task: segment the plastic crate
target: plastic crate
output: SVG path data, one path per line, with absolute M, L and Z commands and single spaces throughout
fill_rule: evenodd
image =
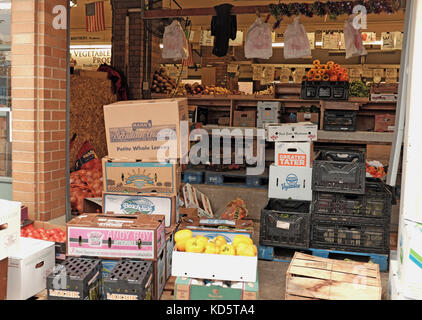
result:
M 311 241 L 311 248 L 322 249 L 363 252 L 370 253 L 380 253 L 384 254 L 389 252 L 389 223 L 375 223 L 368 219 L 364 219 L 354 217 L 342 218 L 335 216 L 319 216 L 312 214 Z
M 103 292 L 103 296 L 105 300 L 152 300 L 154 280 L 153 282 L 154 274 L 153 262 L 147 261 L 140 261 L 124 260 L 117 263 L 109 275 L 104 279 Z
M 357 111 L 346 111 L 328 110 L 324 110 L 324 116 L 323 129 L 326 131 L 349 131 L 351 132 L 356 131 L 356 123 Z
M 325 150 L 320 152 L 320 153 L 313 162 L 312 185 L 312 189 L 315 191 L 326 192 L 333 192 L 353 194 L 365 194 L 365 188 L 366 166 L 364 153 L 356 151 L 331 151 Z
M 349 94 L 349 82 L 341 81 L 332 82 L 328 81 L 303 81 L 301 91 L 301 98 L 304 100 L 348 100 Z
M 373 219 L 385 219 L 389 222 L 391 215 L 392 195 L 390 191 L 383 182 L 368 181 L 368 178 L 366 181 L 366 191 L 364 195 L 344 194 L 320 192 L 313 192 L 312 214 L 346 216 L 352 216 L 367 217 Z
M 100 300 L 101 286 L 101 260 L 97 259 L 93 259 L 73 257 L 69 257 L 61 265 L 56 265 L 53 271 L 47 276 L 47 296 L 48 300 Z
M 300 249 L 304 249 L 309 248 L 310 228 L 310 202 L 306 201 L 301 201 L 274 199 L 269 199 L 269 200 L 265 208 L 261 210 L 260 229 L 260 245 Z

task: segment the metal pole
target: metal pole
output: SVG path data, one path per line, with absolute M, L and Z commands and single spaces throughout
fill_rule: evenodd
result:
M 66 163 L 66 203 L 65 207 L 66 211 L 66 223 L 71 219 L 71 214 L 70 191 L 70 161 L 69 163 L 70 147 L 69 143 L 70 141 L 70 9 L 70 1 L 67 1 L 67 52 L 66 75 L 66 133 L 65 137 Z

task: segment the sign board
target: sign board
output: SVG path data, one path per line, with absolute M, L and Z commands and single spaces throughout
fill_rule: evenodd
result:
M 91 70 L 97 70 L 100 65 L 105 63 L 106 64 L 111 65 L 111 48 L 100 48 L 78 49 L 72 49 L 71 47 L 70 53 L 76 69 Z

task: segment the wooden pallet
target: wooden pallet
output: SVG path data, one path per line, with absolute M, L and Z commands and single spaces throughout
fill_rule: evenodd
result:
M 160 300 L 173 300 L 175 299 L 174 294 L 175 285 L 176 277 L 171 276 L 167 281 L 165 285 L 164 290 L 160 298 Z
M 304 254 L 297 252 L 289 266 L 286 275 L 286 299 L 291 300 L 306 300 L 310 299 L 333 300 L 381 300 L 382 288 L 379 268 L 378 265 L 373 264 L 334 260 L 322 258 Z

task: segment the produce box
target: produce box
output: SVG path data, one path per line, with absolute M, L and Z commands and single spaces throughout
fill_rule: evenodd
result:
M 372 102 L 373 101 L 377 101 L 392 102 L 396 102 L 398 99 L 398 94 L 371 94 L 370 98 Z
M 256 111 L 234 111 L 233 116 L 233 126 L 236 127 L 256 127 Z
M 256 282 L 257 276 L 257 264 L 258 266 L 257 256 L 244 256 L 202 253 L 198 253 L 177 251 L 176 245 L 173 251 L 172 276 L 179 277 L 184 277 L 206 279 L 230 281 Z M 217 232 L 213 235 L 219 235 L 226 236 Z
M 103 166 L 104 192 L 136 193 L 157 193 L 177 195 L 179 189 L 181 177 L 181 169 L 179 165 L 172 163 L 144 162 L 129 160 L 112 159 L 106 156 L 103 160 Z
M 36 230 L 44 229 L 47 233 L 38 236 L 44 236 L 48 238 L 42 240 L 50 241 L 55 243 L 55 252 L 56 262 L 64 261 L 66 258 L 66 230 L 67 232 L 66 226 L 61 226 L 52 224 L 47 222 L 39 221 L 34 221 L 31 226 L 25 227 L 27 228 L 22 229 L 21 235 L 24 237 L 36 238 L 32 233 Z M 47 232 L 52 232 L 48 234 Z
M 422 224 L 413 222 L 408 220 L 402 219 L 400 222 L 399 232 L 398 263 L 398 278 L 404 296 L 414 299 L 422 300 L 422 285 L 421 281 L 422 277 Z
M 104 106 L 104 114 L 108 153 L 110 158 L 123 159 L 135 159 L 145 161 L 160 161 L 166 159 L 179 159 L 187 155 L 189 148 L 189 134 L 188 130 L 181 130 L 181 121 L 186 121 L 187 127 L 189 122 L 188 111 L 188 105 L 186 97 L 179 99 L 167 99 L 123 101 Z
M 299 143 L 291 143 L 275 142 L 275 165 L 282 167 L 303 167 L 310 168 L 312 160 L 313 152 L 313 144 L 309 142 Z
M 21 245 L 19 249 L 9 255 L 8 263 L 7 300 L 25 300 L 37 294 L 46 288 L 46 276 L 53 268 L 55 264 L 55 254 L 54 243 L 52 242 L 29 238 L 20 238 Z
M 177 277 L 175 283 L 175 300 L 258 300 L 259 287 L 258 280 L 258 276 L 256 282 L 228 282 L 209 280 L 195 279 L 183 277 Z
M 184 204 L 186 208 L 194 208 L 198 210 L 198 215 L 201 217 L 213 218 L 214 217 L 210 202 L 208 197 L 192 186 L 190 184 L 186 183 L 182 188 L 183 195 L 184 199 Z
M 253 234 L 253 220 L 235 220 L 213 219 L 205 219 L 189 217 L 185 217 L 181 219 L 181 223 L 179 229 L 187 229 L 191 230 L 194 236 L 201 235 L 211 239 L 217 236 L 217 235 L 221 235 L 225 238 L 227 242 L 231 242 L 235 236 L 240 234 L 245 235 L 252 238 Z
M 312 112 L 314 113 L 308 112 L 296 112 L 297 122 L 310 122 L 314 124 L 319 124 L 319 113 Z
M 159 214 L 165 216 L 165 226 L 170 228 L 170 225 L 177 224 L 179 219 L 179 214 L 177 196 L 171 195 L 149 194 L 143 194 L 141 195 L 133 194 L 113 193 L 103 192 L 103 210 L 105 213 L 116 214 L 128 214 L 128 215 L 140 213 L 148 215 L 155 215 Z
M 379 268 L 378 264 L 365 263 L 327 259 L 296 252 L 289 266 L 286 276 L 286 300 L 381 300 L 382 288 Z
M 104 300 L 152 300 L 154 285 L 153 279 L 154 277 L 154 271 L 153 262 L 147 261 L 138 261 L 125 260 L 117 262 L 110 274 L 104 279 L 103 293 Z
M 85 258 L 70 257 L 60 265 L 57 265 L 47 278 L 47 294 L 48 300 L 100 300 L 102 275 L 101 272 L 101 260 Z
M 377 132 L 394 132 L 395 128 L 395 115 L 391 114 L 383 114 L 381 115 L 375 115 L 375 126 L 374 131 Z
M 269 181 L 269 186 L 268 197 L 278 199 L 287 199 L 308 201 L 312 201 L 312 176 L 313 168 L 299 167 L 280 167 L 273 165 L 270 166 Z
M 280 102 L 262 101 L 258 101 L 257 106 L 257 127 L 260 128 L 264 127 L 264 124 L 269 123 L 278 123 L 280 119 L 280 112 L 282 108 Z
M 7 258 L 0 260 L 0 300 L 6 300 L 7 294 L 7 286 L 8 266 L 8 258 Z
M 172 255 L 173 250 L 175 242 L 174 241 L 174 237 L 175 233 L 177 230 L 177 226 L 172 226 L 168 228 L 166 228 L 166 267 L 165 265 L 166 280 L 168 280 L 171 276 Z
M 67 256 L 90 256 L 108 258 L 137 258 L 147 260 L 157 260 L 159 252 L 165 245 L 165 227 L 164 223 L 165 216 L 161 215 L 135 215 L 131 216 L 123 215 L 91 214 L 83 214 L 73 219 L 67 223 Z
M 204 86 L 214 86 L 216 83 L 216 67 L 202 67 L 201 70 L 201 84 Z
M 317 141 L 318 126 L 309 122 L 302 123 L 295 123 L 273 124 L 268 124 L 265 126 L 266 132 L 266 140 L 270 142 L 306 142 Z
M 17 252 L 20 247 L 20 237 L 21 215 L 21 202 L 14 202 L 0 199 L 0 260 L 2 260 Z

